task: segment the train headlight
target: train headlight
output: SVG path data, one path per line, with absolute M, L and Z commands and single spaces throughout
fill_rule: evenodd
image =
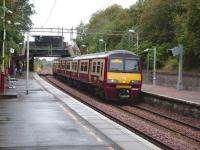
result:
M 114 84 L 118 84 L 118 80 L 112 79 L 108 79 L 107 82 L 108 83 Z
M 131 85 L 136 86 L 141 84 L 141 81 L 133 80 L 129 83 L 131 83 Z

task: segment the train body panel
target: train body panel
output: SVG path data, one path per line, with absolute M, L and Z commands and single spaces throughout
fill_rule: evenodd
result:
M 118 73 L 108 72 L 108 76 L 107 79 L 110 80 L 115 79 L 117 80 L 119 84 L 125 84 L 123 83 L 127 84 L 126 83 L 130 84 L 132 80 L 133 81 L 140 81 L 141 83 L 141 74 L 139 73 Z
M 57 75 L 61 75 L 71 80 L 78 81 L 81 83 L 83 83 L 89 87 L 95 88 L 99 92 L 103 92 L 106 98 L 111 100 L 124 99 L 122 98 L 130 99 L 134 99 L 141 93 L 142 77 L 141 68 L 139 62 L 139 57 L 133 53 L 128 51 L 122 50 L 115 50 L 113 51 L 84 55 L 71 58 L 62 58 L 53 64 L 53 73 Z

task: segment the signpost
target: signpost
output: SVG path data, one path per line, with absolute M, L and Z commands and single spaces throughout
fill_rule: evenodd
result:
M 181 45 L 177 46 L 179 47 L 175 47 L 171 49 L 168 50 L 172 51 L 173 56 L 175 56 L 179 55 L 179 68 L 178 75 L 177 86 L 177 90 L 181 90 L 183 88 L 182 79 L 182 73 L 183 59 L 183 46 Z
M 144 50 L 144 52 L 148 52 L 147 61 L 147 79 L 149 75 L 149 53 L 150 49 L 148 48 Z
M 154 58 L 153 71 L 153 85 L 156 85 L 156 48 L 154 48 Z
M 27 64 L 26 68 L 27 66 L 26 77 L 26 94 L 28 94 L 28 90 L 29 76 L 29 31 L 27 34 Z

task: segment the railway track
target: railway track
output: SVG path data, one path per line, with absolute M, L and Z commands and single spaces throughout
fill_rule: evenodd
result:
M 200 120 L 189 118 L 173 112 L 170 112 L 170 115 L 168 111 L 166 111 L 158 109 L 152 108 L 152 106 L 135 105 L 134 106 L 134 107 L 141 109 L 145 111 L 147 111 L 154 114 L 170 120 L 172 120 L 179 123 L 194 129 L 194 130 L 198 130 L 196 131 L 200 130 Z M 192 122 L 192 126 L 191 124 Z
M 141 108 L 142 107 L 136 106 L 131 107 L 129 106 L 117 106 L 117 108 L 118 108 L 129 114 L 136 116 L 145 120 L 151 123 L 163 128 L 164 129 L 169 130 L 169 132 L 175 133 L 187 138 L 189 139 L 187 140 L 191 140 L 191 139 L 197 142 L 200 142 L 200 134 L 196 134 L 196 132 L 200 131 L 200 128 L 199 128 L 195 126 L 190 125 L 180 121 L 178 121 L 167 116 L 164 116 L 160 114 L 154 112 L 154 111 Z
M 52 77 L 45 77 L 47 80 L 66 92 L 77 98 L 81 101 L 92 107 L 97 110 L 114 120 L 125 126 L 137 134 L 147 139 L 164 149 L 193 149 L 195 150 L 200 149 L 200 131 L 198 125 L 194 126 L 190 124 L 188 124 L 183 121 L 172 119 L 168 116 L 164 116 L 153 111 L 143 107 L 143 108 L 138 105 L 131 106 L 123 105 L 114 105 L 110 103 L 105 103 L 101 101 L 97 101 L 94 97 L 84 94 L 72 88 L 57 80 Z

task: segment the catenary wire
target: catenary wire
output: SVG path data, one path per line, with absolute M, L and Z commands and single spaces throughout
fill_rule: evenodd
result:
M 46 20 L 42 26 L 43 27 L 47 24 L 50 19 L 56 5 L 57 0 L 54 0 L 52 7 L 50 11 Z

